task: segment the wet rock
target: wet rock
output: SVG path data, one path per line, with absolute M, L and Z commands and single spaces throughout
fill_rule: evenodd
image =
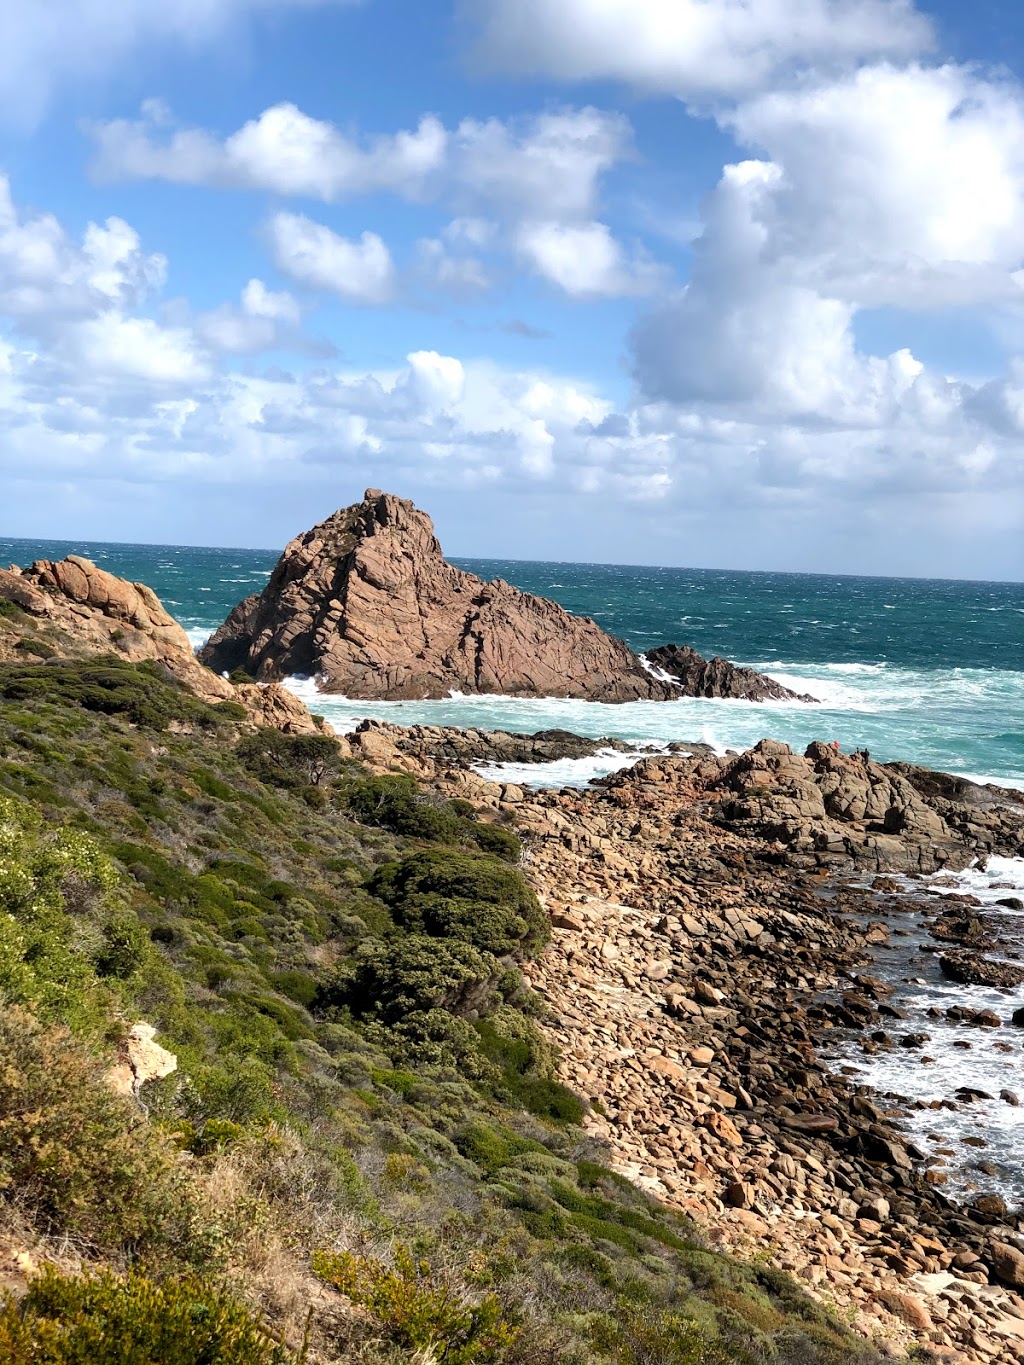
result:
M 743 699 L 753 701 L 780 700 L 817 701 L 814 697 L 793 692 L 775 680 L 752 669 L 737 666 L 720 657 L 707 660 L 690 647 L 670 644 L 647 651 L 645 658 L 658 672 L 666 674 L 680 683 L 682 695 L 695 697 Z
M 999 1098 L 1005 1103 L 1013 1107 L 1020 1107 L 1021 1103 L 1020 1099 L 1015 1092 L 1009 1089 L 1002 1089 L 999 1094 Z
M 960 954 L 943 954 L 938 960 L 944 975 L 962 984 L 984 986 L 1008 989 L 1018 987 L 1024 983 L 1024 968 L 1009 963 L 994 961 L 976 955 Z

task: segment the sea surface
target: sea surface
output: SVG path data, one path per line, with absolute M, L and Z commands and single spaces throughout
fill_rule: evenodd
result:
M 342 731 L 367 715 L 408 724 L 420 722 L 526 730 L 556 727 L 648 745 L 698 739 L 723 750 L 748 747 L 767 734 L 802 748 L 813 739 L 838 740 L 845 749 L 866 748 L 879 760 L 903 760 L 1009 785 L 1024 786 L 1024 584 L 483 560 L 455 561 L 486 578 L 500 577 L 588 616 L 639 651 L 668 642 L 690 644 L 706 656 L 717 654 L 769 673 L 793 689 L 819 697 L 821 706 L 694 699 L 615 705 L 547 699 L 457 696 L 442 701 L 367 703 L 319 695 L 310 681 L 293 680 L 293 688 Z M 0 539 L 0 564 L 82 553 L 114 573 L 151 584 L 197 645 L 211 633 L 240 599 L 263 588 L 278 551 Z M 623 761 L 609 756 L 522 775 L 548 783 L 581 783 Z
M 700 739 L 722 752 L 772 736 L 801 749 L 814 739 L 838 740 L 845 749 L 866 748 L 879 760 L 903 760 L 1024 789 L 1024 584 L 497 561 L 459 560 L 460 564 L 488 579 L 498 576 L 590 617 L 640 651 L 671 641 L 748 664 L 820 699 L 821 705 L 695 700 L 614 705 L 547 699 L 454 696 L 438 702 L 367 703 L 320 695 L 311 680 L 291 679 L 290 686 L 342 731 L 365 717 L 528 731 L 555 727 L 647 745 Z M 875 970 L 895 986 L 894 1000 L 912 1016 L 891 1032 L 928 1032 L 931 1040 L 919 1051 L 898 1047 L 867 1058 L 854 1043 L 839 1050 L 831 1060 L 883 1094 L 904 1097 L 907 1131 L 927 1152 L 945 1161 L 954 1198 L 993 1188 L 1015 1202 L 1024 1199 L 1024 1110 L 998 1097 L 1007 1088 L 1024 1101 L 1024 1031 L 972 1029 L 927 1017 L 927 1009 L 955 1004 L 993 1008 L 1005 1019 L 1024 1002 L 1024 991 L 1002 992 L 953 985 L 941 977 L 934 954 L 922 953 L 926 930 L 908 915 L 889 949 L 879 949 Z M 0 564 L 81 553 L 114 573 L 152 585 L 198 646 L 238 601 L 264 587 L 278 552 L 165 546 L 0 540 Z M 971 892 L 989 905 L 1008 894 L 1024 895 L 1024 860 L 1003 860 L 936 882 L 936 889 Z M 506 778 L 544 785 L 579 785 L 632 759 L 612 753 L 585 760 L 503 769 Z M 998 933 L 1004 951 L 1024 953 L 1024 914 L 1002 913 Z M 992 1096 L 954 1109 L 913 1109 L 913 1102 L 950 1101 L 964 1084 Z

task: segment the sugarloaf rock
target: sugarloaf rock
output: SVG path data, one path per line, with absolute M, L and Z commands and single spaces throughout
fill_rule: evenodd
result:
M 533 696 L 571 697 L 614 702 L 679 696 L 673 683 L 655 677 L 623 642 L 606 634 L 590 618 L 573 616 L 557 604 L 518 589 L 500 579 L 487 582 L 446 562 L 429 517 L 408 501 L 369 489 L 362 502 L 342 510 L 288 544 L 263 592 L 240 603 L 200 654 L 202 661 L 219 672 L 242 668 L 261 681 L 297 675 L 315 675 L 323 690 L 363 699 L 441 698 L 452 691 Z

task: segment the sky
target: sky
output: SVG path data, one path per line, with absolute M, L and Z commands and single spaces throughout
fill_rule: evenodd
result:
M 412 499 L 431 513 L 451 555 L 1024 580 L 1024 11 L 1003 0 L 518 0 L 38 0 L 0 10 L 0 535 L 274 547 L 376 486 Z

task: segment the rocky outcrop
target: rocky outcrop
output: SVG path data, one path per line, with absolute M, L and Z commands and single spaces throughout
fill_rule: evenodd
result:
M 818 700 L 810 695 L 795 693 L 772 678 L 746 667 L 740 667 L 718 656 L 707 660 L 691 647 L 669 644 L 646 652 L 644 658 L 662 675 L 666 675 L 680 684 L 682 695 L 697 697 L 739 699 L 752 701 L 785 700 L 813 703 Z
M 609 702 L 677 699 L 685 690 L 586 617 L 573 616 L 555 603 L 520 590 L 500 579 L 488 583 L 446 562 L 429 518 L 408 501 L 370 489 L 360 503 L 340 511 L 288 545 L 263 592 L 240 603 L 199 655 L 216 672 L 243 668 L 262 681 L 298 674 L 315 676 L 323 690 L 360 699 L 440 698 L 454 690 L 475 693 L 581 698 Z
M 813 742 L 802 756 L 780 741 L 764 740 L 745 754 L 693 761 L 688 771 L 695 789 L 703 792 L 717 823 L 775 842 L 790 863 L 879 871 L 920 872 L 964 868 L 976 858 L 994 853 L 1017 857 L 1024 848 L 1024 808 L 1011 800 L 1001 804 L 952 800 L 943 783 L 913 783 L 894 765 L 876 764 L 865 753 L 843 754 L 830 744 Z M 666 760 L 647 760 L 637 769 L 604 780 L 614 786 L 644 780 L 645 770 Z
M 141 1022 L 133 1025 L 127 1032 L 120 1048 L 117 1063 L 106 1072 L 104 1079 L 118 1094 L 138 1100 L 142 1086 L 149 1081 L 162 1079 L 177 1070 L 177 1057 L 154 1041 L 156 1030 L 153 1025 Z
M 657 752 L 652 746 L 636 746 L 614 738 L 593 739 L 557 729 L 526 733 L 421 725 L 405 727 L 370 719 L 362 721 L 349 739 L 356 747 L 372 748 L 374 739 L 394 749 L 411 763 L 418 763 L 424 772 L 436 767 L 466 768 L 477 764 L 544 763 L 565 759 L 579 759 L 610 751 L 624 753 Z
M 11 631 L 13 642 L 7 657 L 80 657 L 111 652 L 133 662 L 155 660 L 201 700 L 213 704 L 229 701 L 243 705 L 253 724 L 278 728 L 294 733 L 312 732 L 319 728 L 302 701 L 279 686 L 244 685 L 238 688 L 198 662 L 187 635 L 150 587 L 114 576 L 83 557 L 73 555 L 59 561 L 40 560 L 23 570 L 0 570 L 0 600 L 11 602 L 25 614 L 26 631 Z M 17 654 L 14 645 L 31 643 L 31 650 Z

